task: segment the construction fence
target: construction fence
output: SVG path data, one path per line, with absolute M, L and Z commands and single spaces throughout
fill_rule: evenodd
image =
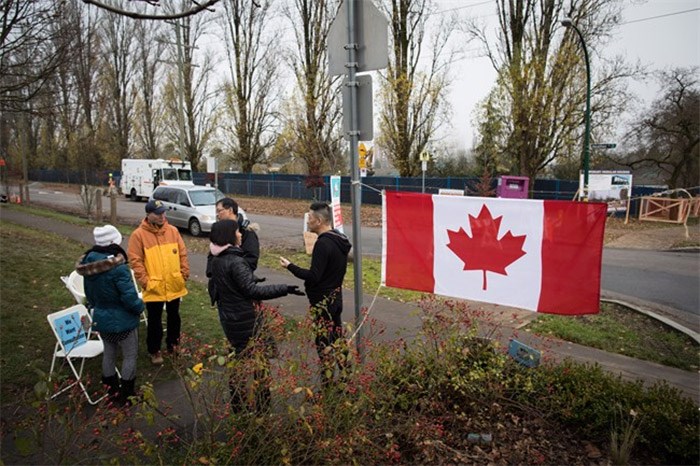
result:
M 307 175 L 218 173 L 193 173 L 194 183 L 200 185 L 216 185 L 223 192 L 233 196 L 238 195 L 325 201 L 330 201 L 329 184 L 329 176 L 322 176 L 323 186 L 307 187 Z M 462 190 L 468 195 L 478 195 L 477 185 L 482 181 L 477 177 L 460 177 L 428 178 L 414 177 L 369 176 L 361 179 L 361 199 L 364 204 L 381 205 L 381 190 L 421 192 L 424 184 L 424 192 L 430 194 L 438 194 L 440 189 Z M 29 176 L 31 181 L 79 184 L 88 184 L 96 186 L 107 186 L 110 172 L 119 186 L 120 171 L 103 171 L 91 173 L 81 173 L 62 170 L 31 170 Z M 531 186 L 530 197 L 535 199 L 550 200 L 571 200 L 575 198 L 579 186 L 577 180 L 537 179 Z M 631 195 L 630 216 L 638 216 L 641 197 L 652 195 L 666 188 L 656 186 L 633 186 Z M 341 202 L 350 203 L 351 195 L 351 178 L 344 175 L 341 179 Z M 497 179 L 493 179 L 491 185 L 494 194 L 497 186 Z

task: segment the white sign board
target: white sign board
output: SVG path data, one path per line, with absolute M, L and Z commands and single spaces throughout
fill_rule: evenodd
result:
M 333 227 L 342 233 L 344 233 L 343 224 L 342 213 L 340 201 L 341 176 L 330 176 L 330 192 L 331 204 L 333 215 Z
M 588 197 L 590 201 L 608 203 L 608 212 L 624 212 L 626 211 L 632 188 L 632 174 L 628 171 L 602 170 L 600 171 L 589 171 Z M 583 174 L 581 171 L 580 176 L 580 189 L 583 190 Z
M 207 159 L 207 173 L 216 173 L 217 171 L 217 160 L 215 157 L 207 156 L 206 161 Z
M 440 188 L 438 192 L 439 195 L 445 195 L 460 196 L 464 196 L 464 190 L 456 189 Z

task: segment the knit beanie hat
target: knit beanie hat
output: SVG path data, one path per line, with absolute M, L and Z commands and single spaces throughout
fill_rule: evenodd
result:
M 214 223 L 210 233 L 210 241 L 215 244 L 221 246 L 229 244 L 236 245 L 236 232 L 239 227 L 238 222 L 231 220 L 222 220 Z
M 93 231 L 95 243 L 98 246 L 107 246 L 111 244 L 115 244 L 120 245 L 122 241 L 122 234 L 113 226 L 108 224 L 102 227 L 95 227 Z

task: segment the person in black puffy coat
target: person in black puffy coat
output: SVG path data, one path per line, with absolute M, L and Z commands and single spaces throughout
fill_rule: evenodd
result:
M 216 304 L 224 333 L 238 358 L 250 357 L 252 352 L 249 346 L 252 339 L 259 336 L 262 322 L 262 316 L 254 302 L 272 299 L 290 294 L 303 295 L 298 286 L 291 286 L 279 284 L 263 285 L 256 284 L 251 267 L 244 257 L 244 253 L 240 247 L 241 241 L 241 233 L 236 220 L 222 220 L 214 224 L 210 233 L 211 275 L 208 288 L 212 302 Z M 265 368 L 259 368 L 255 375 L 259 382 L 256 394 L 257 409 L 261 410 L 269 406 L 270 398 L 269 386 L 265 381 Z M 231 379 L 230 383 L 232 411 L 240 411 L 244 404 L 244 386 L 241 381 Z

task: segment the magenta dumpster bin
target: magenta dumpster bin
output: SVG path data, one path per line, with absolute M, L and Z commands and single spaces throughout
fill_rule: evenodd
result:
M 529 190 L 529 178 L 522 176 L 502 176 L 498 179 L 497 192 L 497 197 L 504 198 L 527 199 Z

